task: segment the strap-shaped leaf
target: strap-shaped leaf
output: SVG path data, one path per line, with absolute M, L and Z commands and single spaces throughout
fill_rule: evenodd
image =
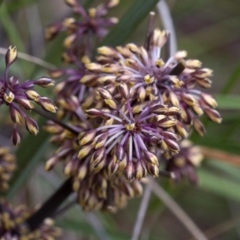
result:
M 128 10 L 120 20 L 119 22 L 109 33 L 103 40 L 101 44 L 102 45 L 109 45 L 114 46 L 122 44 L 128 39 L 138 26 L 144 19 L 155 6 L 158 2 L 160 0 L 135 0 L 134 2 Z

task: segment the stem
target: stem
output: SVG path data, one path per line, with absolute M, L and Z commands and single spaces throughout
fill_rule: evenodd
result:
M 170 42 L 170 46 L 169 48 L 170 52 L 170 56 L 173 56 L 177 50 L 177 43 L 175 30 L 173 22 L 170 11 L 169 10 L 168 6 L 165 0 L 160 0 L 158 4 L 157 5 L 157 10 L 161 19 L 162 19 L 163 27 L 164 25 L 165 30 L 169 31 L 171 35 L 170 36 L 169 40 Z
M 76 204 L 77 200 L 76 196 L 74 199 L 67 203 L 62 207 L 55 212 L 53 213 L 52 218 L 55 218 L 61 215 Z
M 141 232 L 143 223 L 147 208 L 148 207 L 151 194 L 152 189 L 151 188 L 151 183 L 149 182 L 146 187 L 143 198 L 142 199 L 139 209 L 138 216 L 137 214 L 137 219 L 134 227 L 133 234 L 131 240 L 138 240 Z
M 149 182 L 150 181 L 152 188 L 152 190 L 159 198 L 169 209 L 179 220 L 188 230 L 196 240 L 207 240 L 206 236 L 204 234 L 193 221 L 183 210 L 166 191 L 151 178 L 148 178 Z
M 31 110 L 38 114 L 42 116 L 48 120 L 50 120 L 62 127 L 68 130 L 74 134 L 76 134 L 76 135 L 80 133 L 77 130 L 65 123 L 64 123 L 61 121 L 57 119 L 42 111 L 38 109 L 35 108 Z
M 149 17 L 148 27 L 147 30 L 147 34 L 144 45 L 145 49 L 149 51 L 150 47 L 150 38 L 152 34 L 153 30 L 154 20 L 155 14 L 154 12 L 150 12 Z
M 41 59 L 27 54 L 26 53 L 18 52 L 18 58 L 35 64 L 45 68 L 51 70 L 55 68 L 56 68 L 56 66 Z M 0 53 L 1 55 L 5 55 L 7 50 L 8 49 L 4 48 L 0 47 Z
M 51 217 L 54 213 L 65 200 L 73 193 L 72 188 L 72 180 L 70 177 L 69 179 L 65 181 L 55 193 L 45 202 L 39 210 L 38 210 L 26 220 L 26 223 L 31 231 L 34 231 L 47 217 Z

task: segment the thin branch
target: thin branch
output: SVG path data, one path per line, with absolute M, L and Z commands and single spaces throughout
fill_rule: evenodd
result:
M 76 205 L 77 201 L 77 199 L 75 196 L 73 199 L 68 202 L 62 207 L 57 210 L 57 211 L 52 214 L 51 218 L 55 218 L 54 219 L 61 216 L 71 208 Z
M 88 222 L 92 227 L 95 231 L 99 239 L 100 240 L 110 240 L 110 238 L 106 232 L 103 226 L 103 225 L 96 215 L 97 214 L 95 214 L 91 212 L 89 212 L 85 213 L 86 220 L 88 221 Z
M 235 227 L 237 227 L 240 223 L 240 216 L 237 217 L 233 219 L 231 219 L 220 224 L 212 228 L 205 231 L 204 232 L 206 236 L 207 236 L 209 240 L 215 238 L 224 233 L 230 230 Z M 188 240 L 194 240 L 192 238 Z
M 41 59 L 30 55 L 25 53 L 19 52 L 18 53 L 18 58 L 19 58 L 26 61 L 30 62 L 45 68 L 51 70 L 55 68 L 56 68 L 56 66 Z M 0 47 L 0 54 L 5 55 L 7 50 L 8 49 Z
M 27 225 L 31 231 L 35 230 L 44 220 L 45 219 L 51 216 L 68 197 L 73 193 L 72 186 L 72 179 L 70 178 L 65 181 L 49 199 L 32 215 L 25 221 Z
M 33 111 L 41 116 L 42 116 L 48 120 L 50 120 L 62 127 L 68 130 L 74 134 L 79 134 L 79 133 L 76 129 L 65 123 L 61 121 L 60 121 L 57 119 L 42 111 L 36 108 L 33 108 L 32 111 Z
M 188 230 L 196 240 L 207 240 L 206 236 L 203 233 L 196 225 L 193 221 L 169 195 L 160 185 L 156 183 L 153 179 L 149 178 L 149 182 L 150 181 L 152 186 L 152 190 L 160 199 L 169 209 L 179 220 Z
M 150 182 L 149 182 L 146 187 L 143 198 L 142 199 L 139 209 L 137 217 L 134 228 L 131 240 L 138 240 L 140 235 L 144 219 L 149 202 L 151 194 L 152 189 L 151 184 Z
M 110 238 L 107 233 L 102 223 L 99 219 L 95 213 L 85 213 L 84 211 L 84 215 L 86 220 L 93 229 L 100 240 L 110 240 Z M 59 177 L 55 174 L 51 174 L 51 176 L 44 171 L 42 167 L 40 168 L 39 168 L 38 172 L 43 178 L 48 180 L 54 187 L 57 187 L 59 181 Z M 76 207 L 76 212 L 78 215 L 82 214 L 80 206 L 77 206 Z M 69 200 L 68 198 L 68 203 L 69 203 L 75 199 L 75 197 L 76 196 L 70 196 Z M 75 204 L 77 205 L 76 202 L 76 200 L 75 200 Z M 72 199 L 70 198 L 73 197 Z
M 231 154 L 221 150 L 205 147 L 201 146 L 201 151 L 205 157 L 212 159 L 220 160 L 220 161 L 240 167 L 240 159 L 239 155 L 237 155 Z
M 169 50 L 170 56 L 172 56 L 176 53 L 177 49 L 177 43 L 175 30 L 171 15 L 167 4 L 166 4 L 165 0 L 160 0 L 157 5 L 157 10 L 162 21 L 163 25 L 165 29 L 166 30 L 170 32 L 170 43 Z

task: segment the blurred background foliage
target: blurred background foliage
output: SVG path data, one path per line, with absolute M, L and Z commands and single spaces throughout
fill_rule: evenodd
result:
M 189 57 L 201 60 L 204 66 L 214 70 L 212 94 L 217 98 L 223 121 L 221 125 L 212 124 L 205 119 L 207 134 L 203 138 L 192 134 L 191 138 L 194 143 L 204 146 L 205 160 L 198 171 L 199 179 L 199 185 L 195 187 L 186 182 L 175 185 L 165 179 L 161 179 L 161 184 L 209 238 L 217 240 L 231 240 L 240 239 L 240 143 L 239 139 L 240 127 L 240 97 L 239 93 L 240 75 L 240 60 L 239 2 L 234 0 L 204 0 L 198 1 L 186 0 L 182 1 L 171 0 L 167 1 L 175 27 L 178 45 L 178 49 L 188 51 Z M 62 47 L 60 38 L 48 44 L 44 40 L 44 29 L 48 24 L 56 22 L 69 15 L 69 8 L 60 0 L 4 0 L 0 7 L 0 28 L 1 48 L 7 48 L 10 44 L 16 45 L 19 51 L 41 58 L 56 66 L 61 66 L 60 56 Z M 48 142 L 48 135 L 42 130 L 37 137 L 27 135 L 19 148 L 15 149 L 18 159 L 19 167 L 6 197 L 18 203 L 25 202 L 30 206 L 44 201 L 62 182 L 61 169 L 47 174 L 43 171 L 43 162 L 51 153 Z M 77 206 L 58 220 L 59 225 L 64 229 L 66 233 L 63 239 L 103 239 L 126 240 L 130 238 L 137 215 L 140 203 L 140 198 L 130 202 L 126 208 L 114 214 L 104 213 L 85 213 Z M 121 0 L 119 6 L 110 13 L 120 18 L 120 22 L 102 42 L 113 45 L 123 44 L 130 41 L 141 45 L 145 39 L 148 11 L 153 10 L 157 0 Z M 141 240 L 191 240 L 191 235 L 157 197 L 152 194 L 141 233 Z M 48 70 L 21 59 L 12 69 L 12 74 L 18 74 L 24 79 L 36 78 L 46 74 Z M 6 124 L 8 120 L 2 109 L 0 117 L 0 144 L 9 144 L 8 139 L 10 132 Z M 156 17 L 155 25 L 162 28 L 161 17 Z M 101 1 L 85 0 L 85 5 L 97 4 Z M 4 57 L 0 61 L 0 71 L 4 69 Z M 44 123 L 43 118 L 38 121 Z

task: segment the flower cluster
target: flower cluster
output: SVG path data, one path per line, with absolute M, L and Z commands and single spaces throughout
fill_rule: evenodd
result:
M 14 124 L 13 130 L 11 138 L 14 145 L 19 145 L 21 141 L 21 137 L 17 129 L 17 124 L 21 124 L 24 118 L 26 128 L 29 132 L 35 135 L 38 133 L 38 126 L 36 122 L 30 117 L 26 114 L 24 110 L 29 111 L 34 109 L 33 101 L 39 105 L 46 111 L 55 113 L 57 109 L 53 102 L 49 99 L 47 97 L 41 96 L 34 90 L 34 86 L 38 86 L 46 88 L 54 84 L 53 80 L 46 77 L 43 77 L 36 80 L 28 80 L 22 83 L 20 83 L 18 78 L 14 77 L 9 77 L 8 75 L 10 65 L 16 60 L 17 56 L 17 51 L 16 47 L 10 46 L 5 56 L 5 62 L 6 66 L 4 78 L 0 78 L 0 105 L 6 105 L 9 109 L 10 115 L 12 120 Z
M 175 177 L 175 181 L 179 182 L 181 179 L 186 178 L 192 183 L 195 184 L 197 183 L 197 177 L 196 173 L 195 168 L 198 167 L 203 159 L 203 155 L 200 148 L 196 146 L 193 146 L 189 141 L 185 140 L 180 144 L 180 149 L 179 153 L 175 155 L 167 161 L 166 170 L 174 173 Z
M 146 47 L 138 46 L 132 43 L 114 48 L 105 46 L 98 48 L 98 55 L 95 62 L 91 62 L 85 55 L 81 55 L 81 61 L 76 60 L 78 55 L 74 49 L 77 43 L 82 43 L 77 37 L 76 32 L 70 30 L 67 40 L 71 39 L 69 46 L 72 52 L 68 57 L 73 59 L 72 63 L 76 63 L 76 69 L 55 70 L 50 73 L 52 77 L 65 77 L 65 81 L 58 84 L 56 89 L 59 118 L 65 119 L 68 125 L 73 127 L 74 131 L 70 132 L 50 121 L 44 128 L 54 136 L 50 140 L 60 146 L 44 167 L 49 171 L 61 160 L 64 164 L 64 174 L 73 179 L 73 189 L 77 192 L 79 204 L 86 210 L 99 209 L 118 208 L 125 204 L 127 199 L 141 193 L 141 180 L 150 175 L 156 177 L 162 174 L 179 179 L 185 175 L 194 183 L 194 162 L 198 156 L 193 156 L 193 148 L 185 148 L 182 141 L 187 138 L 193 127 L 200 135 L 204 135 L 204 126 L 198 118 L 205 113 L 213 122 L 221 123 L 220 114 L 215 110 L 217 103 L 213 97 L 195 88 L 210 88 L 212 71 L 206 68 L 201 68 L 201 61 L 186 58 L 187 54 L 184 50 L 178 52 L 165 61 L 161 56 L 162 48 L 168 40 L 168 33 L 155 29 L 148 35 Z M 70 5 L 75 9 L 79 9 L 76 1 L 71 1 Z M 65 21 L 65 27 L 72 25 L 71 21 Z M 184 156 L 181 167 L 178 159 Z M 54 34 L 58 33 L 62 27 Z
M 39 227 L 39 228 L 30 233 L 27 228 L 28 227 L 23 224 L 25 220 L 29 217 L 32 212 L 31 210 L 27 209 L 27 207 L 23 205 L 17 206 L 19 207 L 14 208 L 7 202 L 4 200 L 0 200 L 0 239 L 3 240 L 47 240 L 51 239 L 53 240 L 59 238 L 61 234 L 61 230 L 53 225 L 53 221 L 50 219 L 45 219 L 43 223 Z
M 67 36 L 66 37 L 63 44 L 67 51 L 63 54 L 64 60 L 71 59 L 73 55 L 77 56 L 82 55 L 82 51 L 85 47 L 85 54 L 92 54 L 92 47 L 94 36 L 98 40 L 102 39 L 106 35 L 108 31 L 107 29 L 117 23 L 118 19 L 114 17 L 106 17 L 108 10 L 118 5 L 119 0 L 108 0 L 105 4 L 101 4 L 95 8 L 91 8 L 86 11 L 79 0 L 65 0 L 66 4 L 71 7 L 73 11 L 76 15 L 76 17 L 70 17 L 63 20 L 62 22 L 51 25 L 46 29 L 45 36 L 46 40 L 50 40 L 57 36 L 61 32 L 65 32 Z
M 78 202 L 83 209 L 87 211 L 90 210 L 96 210 L 103 209 L 109 211 L 113 211 L 126 205 L 127 200 L 141 194 L 142 192 L 142 187 L 139 181 L 135 180 L 129 183 L 125 177 L 120 174 L 113 174 L 109 175 L 109 169 L 103 169 L 105 163 L 101 158 L 101 150 L 95 153 L 95 155 L 99 153 L 99 159 L 94 159 L 95 162 L 92 164 L 90 155 L 80 161 L 78 157 L 78 153 L 81 148 L 81 143 L 83 143 L 87 136 L 82 133 L 78 137 L 54 123 L 49 121 L 45 128 L 47 131 L 54 135 L 51 139 L 52 142 L 60 146 L 52 158 L 47 161 L 45 167 L 47 171 L 51 169 L 56 165 L 58 161 L 63 161 L 65 166 L 64 169 L 64 174 L 68 177 L 73 177 L 73 189 L 77 192 Z M 87 131 L 81 128 L 81 132 Z
M 8 148 L 4 147 L 0 147 L 0 191 L 2 191 L 7 190 L 9 186 L 8 183 L 11 178 L 13 173 L 16 168 L 15 156 L 10 153 Z
M 165 61 L 160 56 L 162 47 L 167 40 L 167 33 L 156 28 L 151 35 L 148 48 L 140 47 L 132 43 L 125 45 L 127 46 L 113 48 L 109 47 L 102 47 L 98 48 L 99 55 L 96 63 L 92 63 L 86 64 L 86 68 L 91 72 L 85 76 L 79 81 L 86 83 L 93 79 L 97 79 L 98 84 L 112 91 L 116 89 L 119 84 L 125 84 L 130 86 L 130 94 L 132 99 L 140 103 L 160 98 L 163 103 L 169 106 L 174 106 L 180 108 L 180 114 L 178 118 L 178 123 L 175 130 L 186 138 L 188 127 L 193 125 L 193 127 L 200 135 L 204 135 L 204 128 L 198 117 L 205 113 L 213 122 L 221 123 L 221 117 L 215 109 L 218 104 L 212 96 L 193 88 L 196 86 L 206 88 L 211 87 L 211 81 L 209 78 L 212 74 L 212 70 L 205 68 L 201 68 L 201 62 L 193 59 L 186 60 L 187 53 L 184 51 L 180 51 Z

